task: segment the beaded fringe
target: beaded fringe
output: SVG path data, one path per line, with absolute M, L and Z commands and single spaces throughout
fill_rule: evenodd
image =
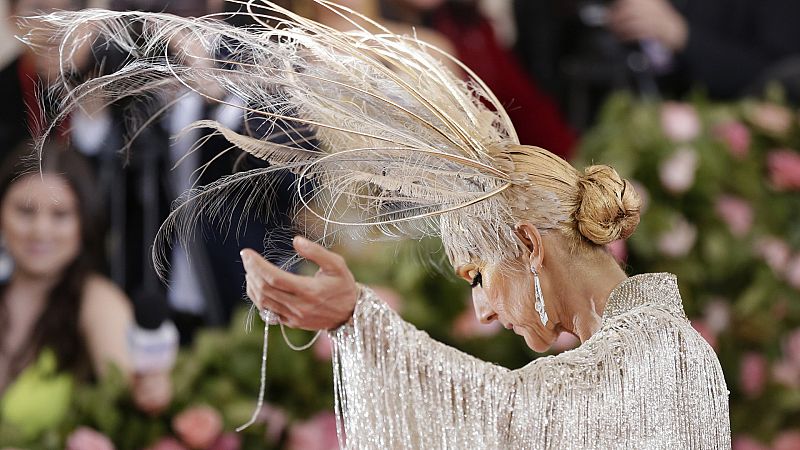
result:
M 558 355 L 539 358 L 519 370 L 511 370 L 480 360 L 438 342 L 405 322 L 368 289 L 363 289 L 353 319 L 332 333 L 337 423 L 341 448 L 361 449 L 389 449 L 648 448 L 730 448 L 728 392 L 716 354 L 690 325 L 683 311 L 675 277 L 669 274 L 647 274 L 629 278 L 611 293 L 600 330 L 578 348 Z

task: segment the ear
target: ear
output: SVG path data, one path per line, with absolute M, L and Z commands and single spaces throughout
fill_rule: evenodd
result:
M 542 237 L 537 227 L 529 222 L 524 221 L 519 223 L 515 227 L 515 232 L 519 239 L 520 239 L 530 252 L 529 266 L 531 269 L 535 268 L 538 272 L 543 265 L 544 257 L 544 249 Z

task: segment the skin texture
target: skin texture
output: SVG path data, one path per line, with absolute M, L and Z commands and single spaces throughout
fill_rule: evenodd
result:
M 473 301 L 477 317 L 485 324 L 496 320 L 523 337 L 529 347 L 538 352 L 547 351 L 561 332 L 569 332 L 584 341 L 599 329 L 601 316 L 610 292 L 627 277 L 611 256 L 602 247 L 572 252 L 567 242 L 558 232 L 543 236 L 531 223 L 523 222 L 516 226 L 518 236 L 530 251 L 510 264 L 520 270 L 502 271 L 477 261 L 454 262 L 458 275 L 471 284 L 479 272 L 483 281 L 473 287 Z M 357 286 L 342 257 L 298 235 L 293 242 L 299 254 L 321 266 L 315 277 L 306 277 L 285 272 L 268 262 L 255 251 L 248 249 L 241 252 L 247 276 L 247 294 L 260 309 L 267 308 L 278 314 L 282 322 L 293 327 L 315 330 L 335 328 L 351 318 L 357 297 Z M 542 324 L 535 309 L 534 280 L 530 266 L 537 267 L 549 319 L 547 326 Z

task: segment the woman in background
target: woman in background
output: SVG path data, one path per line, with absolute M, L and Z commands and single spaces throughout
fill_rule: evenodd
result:
M 98 211 L 92 173 L 85 160 L 73 151 L 52 146 L 43 155 L 40 173 L 35 165 L 27 164 L 28 145 L 23 145 L 10 155 L 0 173 L 0 232 L 7 256 L 13 260 L 13 268 L 5 281 L 0 284 L 0 400 L 12 391 L 16 380 L 49 351 L 55 356 L 58 371 L 72 374 L 78 382 L 107 375 L 111 365 L 116 366 L 127 378 L 132 372 L 126 336 L 133 323 L 131 304 L 122 291 L 98 272 L 99 250 L 103 240 L 95 221 Z M 134 391 L 134 400 L 141 409 L 155 412 L 169 403 L 169 389 L 154 388 L 152 382 Z

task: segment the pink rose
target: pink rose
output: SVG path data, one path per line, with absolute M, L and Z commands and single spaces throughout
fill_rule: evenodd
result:
M 313 352 L 316 357 L 322 361 L 330 361 L 332 357 L 332 343 L 327 333 L 322 333 L 316 341 L 313 346 Z
M 209 406 L 202 405 L 192 407 L 182 412 L 173 418 L 172 425 L 174 430 L 180 439 L 191 448 L 196 449 L 205 449 L 212 445 L 222 432 L 223 426 L 222 416 L 213 408 Z
M 787 262 L 784 275 L 788 284 L 796 289 L 800 290 L 800 253 L 794 256 Z
M 786 359 L 782 359 L 774 364 L 772 370 L 772 376 L 775 381 L 788 387 L 794 389 L 800 388 L 800 365 Z
M 708 343 L 716 352 L 717 346 L 718 344 L 716 335 L 711 329 L 703 320 L 694 319 L 690 321 L 692 326 Z
M 147 448 L 146 450 L 187 450 L 187 448 L 177 440 L 175 438 L 170 437 L 166 438 L 163 438 L 157 442 L 153 445 Z
M 667 138 L 676 143 L 685 143 L 697 137 L 701 129 L 701 123 L 695 108 L 691 105 L 673 102 L 666 102 L 661 108 L 661 123 L 662 129 Z
M 740 363 L 740 387 L 747 397 L 753 398 L 758 396 L 762 393 L 767 377 L 767 362 L 764 356 L 758 353 L 752 352 L 748 352 L 743 357 Z
M 453 336 L 463 339 L 470 338 L 494 336 L 503 328 L 499 321 L 494 321 L 488 324 L 484 324 L 480 322 L 472 308 L 466 308 L 456 318 L 453 323 L 452 330 Z
M 794 430 L 792 431 L 784 431 L 777 435 L 773 442 L 772 446 L 772 450 L 796 450 L 800 449 L 800 431 Z
M 679 194 L 685 192 L 690 189 L 693 184 L 695 179 L 695 175 L 698 165 L 698 156 L 695 150 L 691 148 L 685 147 L 677 150 L 659 166 L 659 177 L 666 190 L 674 194 Z
M 649 192 L 645 186 L 640 182 L 636 180 L 630 180 L 631 184 L 634 188 L 634 189 L 638 194 L 640 198 L 641 202 L 641 212 L 644 213 L 647 209 L 649 205 L 650 200 L 650 196 Z
M 657 245 L 660 251 L 666 256 L 676 258 L 686 256 L 694 246 L 697 236 L 697 230 L 695 226 L 682 217 L 674 221 L 672 228 L 658 238 Z
M 768 446 L 763 444 L 751 437 L 747 435 L 738 435 L 733 437 L 732 442 L 732 450 L 769 450 Z
M 241 447 L 241 439 L 239 434 L 235 433 L 225 433 L 218 438 L 211 446 L 208 450 L 239 450 Z
M 789 130 L 792 120 L 792 116 L 789 110 L 779 105 L 766 103 L 761 103 L 752 107 L 748 112 L 748 118 L 752 123 L 767 133 L 778 136 L 782 136 Z
M 775 189 L 783 191 L 791 191 L 800 190 L 800 154 L 794 150 L 788 149 L 772 150 L 767 157 L 767 163 L 770 181 Z
M 728 226 L 732 234 L 736 237 L 742 237 L 748 234 L 752 227 L 754 215 L 753 210 L 748 202 L 738 197 L 730 195 L 723 195 L 716 200 L 715 211 Z
M 729 151 L 733 157 L 740 160 L 745 158 L 748 154 L 751 140 L 750 130 L 743 123 L 734 120 L 718 124 L 714 129 L 714 133 L 718 139 L 725 143 Z
M 777 276 L 783 276 L 786 270 L 786 267 L 790 258 L 790 247 L 784 240 L 770 236 L 759 239 L 755 244 L 755 251 L 767 264 Z
M 306 422 L 298 423 L 292 426 L 289 432 L 287 447 L 288 450 L 339 450 L 339 444 L 337 435 L 336 422 L 335 416 L 332 412 L 326 411 L 316 415 Z
M 266 402 L 259 413 L 259 420 L 267 425 L 266 434 L 265 436 L 267 441 L 273 444 L 277 444 L 288 423 L 288 418 L 285 412 L 281 409 Z
M 705 307 L 704 312 L 704 319 L 713 333 L 720 333 L 727 329 L 730 321 L 731 312 L 729 302 L 721 298 L 716 298 L 708 303 Z
M 114 450 L 115 448 L 113 444 L 109 438 L 103 434 L 93 429 L 86 427 L 80 427 L 72 432 L 67 439 L 66 448 L 68 450 Z
M 371 286 L 371 288 L 376 295 L 382 300 L 392 309 L 395 311 L 401 311 L 403 302 L 401 295 L 397 293 L 394 289 L 388 287 L 380 286 Z
M 559 353 L 576 348 L 580 345 L 580 340 L 576 337 L 570 333 L 565 332 L 561 332 L 558 337 L 556 341 L 552 344 L 551 348 L 554 353 Z
M 606 245 L 606 247 L 609 251 L 614 257 L 617 262 L 622 263 L 626 261 L 628 255 L 627 248 L 625 240 L 616 240 Z
M 797 364 L 800 368 L 800 328 L 798 328 L 789 333 L 789 334 L 786 338 L 783 345 L 783 352 L 785 357 L 791 362 Z

